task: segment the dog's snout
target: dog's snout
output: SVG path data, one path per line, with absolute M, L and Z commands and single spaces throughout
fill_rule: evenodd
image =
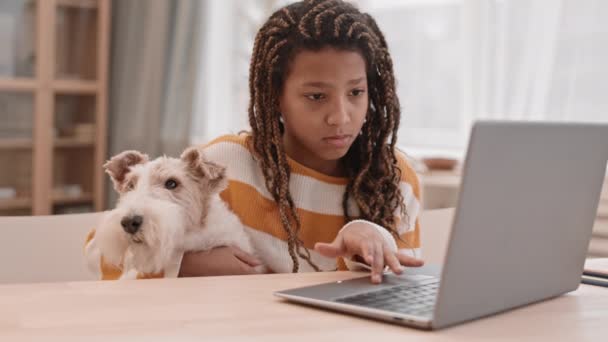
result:
M 132 216 L 126 216 L 121 219 L 121 224 L 125 232 L 129 233 L 130 234 L 134 234 L 138 231 L 141 226 L 143 222 L 143 217 L 139 215 L 134 215 Z

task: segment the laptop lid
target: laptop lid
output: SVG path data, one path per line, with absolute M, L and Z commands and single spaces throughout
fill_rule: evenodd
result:
M 578 287 L 592 229 L 608 160 L 608 125 L 481 121 L 474 124 L 465 163 L 461 190 L 443 270 L 433 325 L 438 328 L 505 310 L 565 293 Z

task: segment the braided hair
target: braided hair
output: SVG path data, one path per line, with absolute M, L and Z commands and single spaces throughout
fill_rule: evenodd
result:
M 272 14 L 256 35 L 250 66 L 249 87 L 250 93 L 249 120 L 252 131 L 252 146 L 262 169 L 266 187 L 278 205 L 280 220 L 288 237 L 287 242 L 290 256 L 293 262 L 293 273 L 298 272 L 299 266 L 298 256 L 304 259 L 310 266 L 319 271 L 318 267 L 311 261 L 310 254 L 299 238 L 300 220 L 289 189 L 290 171 L 282 141 L 283 125 L 280 120 L 279 100 L 290 63 L 299 51 L 318 51 L 326 47 L 359 52 L 365 59 L 369 93 L 369 107 L 361 131 L 343 159 L 349 181 L 342 202 L 346 222 L 354 219 L 349 212 L 349 200 L 354 200 L 359 209 L 360 217 L 383 226 L 397 237 L 395 212 L 398 208 L 402 219 L 407 213 L 399 187 L 401 172 L 397 164 L 395 148 L 400 117 L 400 107 L 396 93 L 392 62 L 384 36 L 371 16 L 361 12 L 354 6 L 341 0 L 305 0 L 281 8 Z

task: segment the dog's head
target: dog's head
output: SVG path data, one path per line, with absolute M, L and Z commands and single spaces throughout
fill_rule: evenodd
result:
M 160 157 L 152 161 L 145 155 L 136 151 L 125 151 L 111 158 L 104 166 L 105 171 L 110 175 L 115 189 L 120 195 L 117 207 L 108 213 L 98 230 L 101 250 L 106 260 L 115 264 L 120 264 L 125 251 L 129 249 L 137 266 L 146 269 L 138 269 L 143 272 L 157 272 L 182 244 L 184 233 L 201 225 L 205 219 L 208 200 L 226 187 L 227 181 L 225 168 L 206 159 L 199 148 L 189 148 L 183 152 L 180 158 Z

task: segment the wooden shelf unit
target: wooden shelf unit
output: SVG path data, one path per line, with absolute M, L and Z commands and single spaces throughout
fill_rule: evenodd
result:
M 0 215 L 11 215 L 24 212 L 34 215 L 54 214 L 54 205 L 89 205 L 93 211 L 103 211 L 105 196 L 104 190 L 105 178 L 101 166 L 106 158 L 107 105 L 108 67 L 110 32 L 110 12 L 111 0 L 9 0 L 19 4 L 17 12 L 8 12 L 17 23 L 28 21 L 29 25 L 14 26 L 29 32 L 15 31 L 19 44 L 15 44 L 11 39 L 0 41 L 0 49 L 20 49 L 31 44 L 31 71 L 24 74 L 2 72 L 10 69 L 0 67 L 0 101 L 0 140 L 0 162 L 11 167 L 0 171 L 0 189 L 14 190 L 16 194 L 13 198 L 0 198 Z M 77 196 L 57 194 L 54 189 L 77 185 L 81 191 Z M 15 101 L 27 102 L 31 109 L 26 115 L 12 108 Z M 72 127 L 84 128 L 81 133 L 65 134 Z

